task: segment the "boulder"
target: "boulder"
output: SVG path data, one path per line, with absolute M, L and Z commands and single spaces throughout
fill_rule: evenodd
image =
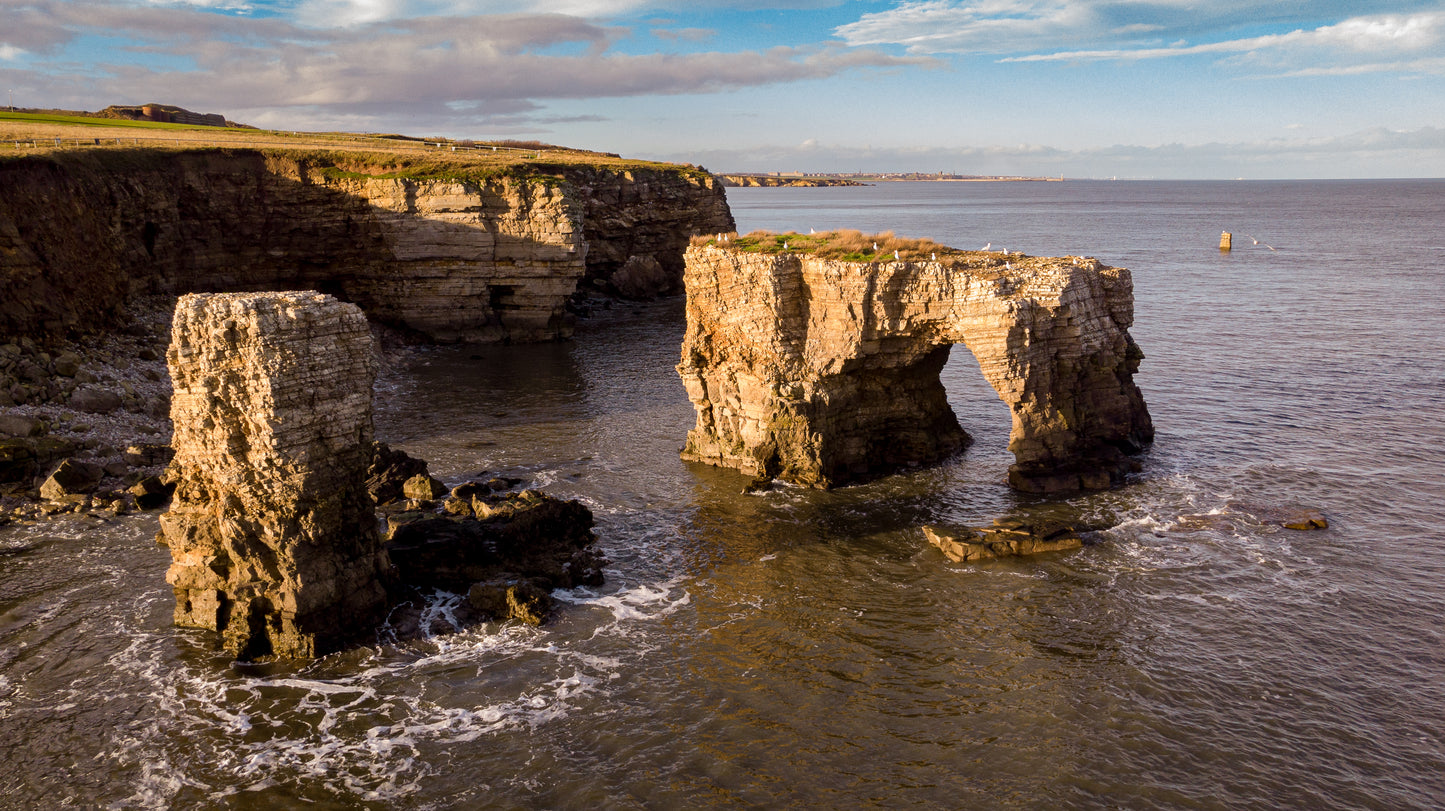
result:
M 108 414 L 121 409 L 125 401 L 121 394 L 111 390 L 97 387 L 88 386 L 77 389 L 71 394 L 68 404 L 71 408 L 82 412 L 100 414 Z
M 150 467 L 166 465 L 174 458 L 175 452 L 169 443 L 140 443 L 127 446 L 124 451 L 125 461 L 132 466 L 141 467 Z
M 63 461 L 56 469 L 41 485 L 39 490 L 42 500 L 59 504 L 76 503 L 83 502 L 93 492 L 104 476 L 104 469 L 98 464 L 71 458 Z
M 35 416 L 16 414 L 0 414 L 0 437 L 11 437 L 18 438 L 44 436 L 46 425 L 42 420 Z
M 438 480 L 425 474 L 419 474 L 406 480 L 403 485 L 403 495 L 408 499 L 419 501 L 428 501 L 439 498 L 449 492 L 446 486 Z
M 651 300 L 672 291 L 673 281 L 658 261 L 652 255 L 634 256 L 628 258 L 626 262 L 608 278 L 612 286 L 621 297 L 636 300 Z
M 555 602 L 550 593 L 530 581 L 510 579 L 498 579 L 474 584 L 468 591 L 468 602 L 472 608 L 488 616 L 499 620 L 516 619 L 531 625 L 541 625 L 552 612 Z
M 28 482 L 49 464 L 74 452 L 76 448 L 74 444 L 66 440 L 49 437 L 30 437 L 26 438 L 0 439 L 0 483 Z
M 413 457 L 402 451 L 392 449 L 384 443 L 375 442 L 367 473 L 367 487 L 376 505 L 385 505 L 404 499 L 404 486 L 407 481 L 415 476 L 427 474 L 427 462 Z
M 52 367 L 56 375 L 69 378 L 74 376 L 79 372 L 82 360 L 79 356 L 71 352 L 63 352 L 53 360 Z

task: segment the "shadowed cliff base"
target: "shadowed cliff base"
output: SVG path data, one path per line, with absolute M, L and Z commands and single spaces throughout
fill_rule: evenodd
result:
M 1153 440 L 1153 426 L 1133 376 L 1143 355 L 1127 331 L 1134 317 L 1130 272 L 1081 257 L 1039 258 L 1014 254 L 960 251 L 926 241 L 834 231 L 816 235 L 780 234 L 723 235 L 695 240 L 687 255 L 688 326 L 678 370 L 697 412 L 697 424 L 688 436 L 682 458 L 741 469 L 746 474 L 816 487 L 831 487 L 946 458 L 968 445 L 937 376 L 953 343 L 971 349 L 986 379 L 1012 411 L 1010 484 L 1021 491 L 1046 492 L 1107 488 L 1138 466 L 1130 457 Z

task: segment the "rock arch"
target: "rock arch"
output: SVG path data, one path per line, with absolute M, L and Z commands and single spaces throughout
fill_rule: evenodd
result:
M 979 361 L 982 373 L 1012 411 L 1010 483 L 1017 489 L 1036 492 L 1103 488 L 1120 480 L 1133 464 L 1128 458 L 1152 441 L 1153 429 L 1142 395 L 1132 379 L 1144 355 L 1127 331 L 1133 320 L 1132 278 L 1126 269 L 1105 266 L 1092 259 L 1009 257 L 996 253 L 952 253 L 940 261 L 845 262 L 803 253 L 748 252 L 712 244 L 691 247 L 686 254 L 687 328 L 678 369 L 698 416 L 681 456 L 685 459 L 738 468 L 745 473 L 823 488 L 873 477 L 907 464 L 939 462 L 970 442 L 949 406 L 939 375 L 952 344 L 965 344 Z

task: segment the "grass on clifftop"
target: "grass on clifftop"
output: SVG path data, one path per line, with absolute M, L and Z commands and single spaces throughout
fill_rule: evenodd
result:
M 698 181 L 711 176 L 699 167 L 623 158 L 619 155 L 532 142 L 505 140 L 493 142 L 338 132 L 300 132 L 199 126 L 7 111 L 0 114 L 0 157 L 74 154 L 78 152 L 102 156 L 120 151 L 147 150 L 163 152 L 210 150 L 252 150 L 305 163 L 322 176 L 333 179 L 402 178 L 429 180 L 483 180 L 502 176 L 529 179 L 560 178 L 566 171 L 592 167 L 614 171 L 651 170 L 679 174 Z
M 723 235 L 724 240 L 719 242 L 718 235 L 706 235 L 692 238 L 692 245 L 712 245 L 741 252 L 777 254 L 786 253 L 804 253 L 827 259 L 854 262 L 871 262 L 892 261 L 896 258 L 900 261 L 915 261 L 975 259 L 990 255 L 956 249 L 930 240 L 899 237 L 890 231 L 869 235 L 856 230 L 845 229 L 804 235 L 792 232 L 780 234 L 766 231 L 755 231 L 743 236 Z

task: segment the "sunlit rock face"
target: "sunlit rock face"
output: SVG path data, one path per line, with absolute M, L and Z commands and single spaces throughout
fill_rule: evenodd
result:
M 179 298 L 168 361 L 175 388 L 172 404 L 177 488 L 171 510 L 161 518 L 162 538 L 173 555 L 167 578 L 176 595 L 175 623 L 218 631 L 224 648 L 241 659 L 315 656 L 337 649 L 375 625 L 385 612 L 391 566 L 379 538 L 365 475 L 373 453 L 371 403 L 375 367 L 367 321 L 358 307 L 311 291 L 242 294 L 191 294 Z
M 607 292 L 639 298 L 680 291 L 684 251 L 692 234 L 730 230 L 734 226 L 723 189 L 704 171 L 674 166 L 628 169 L 571 165 L 545 167 L 554 174 L 443 179 L 401 176 L 381 157 L 373 167 L 357 156 L 357 172 L 326 171 L 325 156 L 241 149 L 177 151 L 137 149 L 0 159 L 0 324 L 0 336 L 58 336 L 106 329 L 126 322 L 125 303 L 133 294 L 315 289 L 360 305 L 372 318 L 440 341 L 521 342 L 566 339 L 575 326 L 567 303 L 578 293 Z M 640 287 L 638 265 L 655 271 Z M 631 261 L 632 271 L 612 281 Z
M 1134 463 L 1127 457 L 1152 441 L 1153 429 L 1143 398 L 1132 378 L 1143 355 L 1127 331 L 1134 315 L 1130 272 L 1081 258 L 1038 258 L 985 253 L 952 254 L 941 261 L 846 262 L 798 253 L 752 253 L 711 244 L 689 248 L 686 254 L 687 328 L 678 369 L 698 416 L 682 454 L 684 459 L 737 468 L 748 474 L 825 488 L 883 474 L 905 465 L 936 462 L 964 448 L 970 441 L 950 408 L 938 375 L 953 344 L 965 344 L 1012 415 L 1010 483 L 1017 489 L 1037 492 L 1103 488 L 1121 480 Z

